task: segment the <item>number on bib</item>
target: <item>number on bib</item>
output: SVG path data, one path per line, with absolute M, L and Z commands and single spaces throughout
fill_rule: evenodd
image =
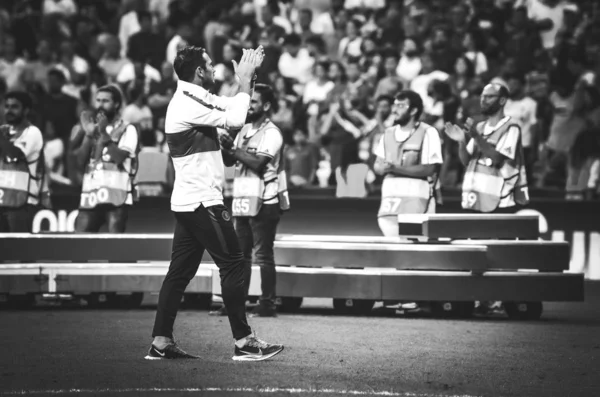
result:
M 463 192 L 462 195 L 462 204 L 463 208 L 472 208 L 475 204 L 477 200 L 477 195 L 473 192 Z
M 250 206 L 250 201 L 249 199 L 241 198 L 234 198 L 232 202 L 232 211 L 235 213 L 240 213 L 245 214 L 249 212 Z
M 396 213 L 399 208 L 400 205 L 402 200 L 401 198 L 384 198 L 382 204 L 382 212 L 387 213 Z
M 4 191 L 1 188 L 0 190 L 0 204 L 4 203 L 3 202 Z

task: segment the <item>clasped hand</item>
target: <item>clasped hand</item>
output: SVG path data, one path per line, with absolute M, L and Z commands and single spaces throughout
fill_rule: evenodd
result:
M 109 122 L 105 114 L 100 112 L 96 117 L 95 121 L 91 111 L 83 111 L 80 116 L 81 125 L 86 135 L 90 138 L 96 138 L 105 142 L 111 139 L 109 135 L 106 131 L 106 127 L 108 126 Z
M 234 66 L 235 73 L 241 78 L 249 79 L 252 80 L 255 74 L 255 70 L 261 66 L 264 59 L 264 50 L 262 46 L 260 46 L 256 49 L 243 49 L 243 54 L 241 59 L 238 64 L 235 60 L 232 61 Z
M 219 135 L 219 139 L 221 146 L 225 149 L 229 151 L 233 149 L 234 144 L 234 140 L 233 139 L 229 134 L 230 133 L 224 132 L 226 133 L 220 133 Z
M 448 122 L 445 123 L 445 127 L 444 131 L 449 138 L 457 142 L 465 142 L 468 135 L 472 138 L 475 138 L 479 135 L 476 129 L 476 125 L 472 118 L 467 118 L 464 127 Z

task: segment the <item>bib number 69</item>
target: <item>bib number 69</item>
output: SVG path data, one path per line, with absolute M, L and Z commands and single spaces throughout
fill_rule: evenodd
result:
M 472 208 L 475 204 L 477 200 L 477 196 L 476 193 L 472 192 L 463 192 L 462 195 L 462 204 L 463 208 Z
M 249 199 L 241 198 L 234 198 L 232 202 L 232 211 L 235 213 L 243 214 L 247 214 L 249 212 L 250 206 L 250 201 Z

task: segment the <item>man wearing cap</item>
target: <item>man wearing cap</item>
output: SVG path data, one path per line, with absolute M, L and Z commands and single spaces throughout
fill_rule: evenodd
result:
M 88 111 L 82 112 L 80 119 L 80 133 L 84 135 L 75 149 L 78 166 L 84 170 L 78 217 L 75 223 L 75 232 L 98 232 L 102 226 L 107 223 L 108 233 L 125 233 L 128 209 L 133 203 L 135 197 L 133 180 L 137 170 L 138 134 L 135 126 L 124 122 L 119 115 L 122 105 L 122 94 L 116 86 L 108 85 L 98 89 L 95 100 L 96 104 L 95 115 Z

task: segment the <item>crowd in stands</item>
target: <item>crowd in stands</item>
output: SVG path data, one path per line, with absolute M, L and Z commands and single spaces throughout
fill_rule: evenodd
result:
M 505 112 L 520 122 L 530 186 L 562 189 L 567 192 L 584 186 L 593 194 L 598 185 L 600 160 L 600 2 L 593 0 L 206 0 L 3 0 L 0 4 L 0 99 L 9 90 L 27 90 L 35 100 L 31 119 L 42 131 L 46 139 L 45 158 L 55 183 L 77 184 L 69 159 L 70 138 L 82 110 L 93 107 L 95 89 L 107 83 L 118 83 L 126 97 L 122 118 L 137 125 L 144 151 L 168 152 L 163 131 L 166 108 L 178 82 L 171 65 L 177 50 L 188 44 L 205 47 L 216 65 L 215 94 L 232 96 L 238 91 L 232 61 L 241 57 L 241 48 L 264 46 L 266 57 L 257 81 L 273 85 L 279 102 L 271 118 L 284 132 L 289 180 L 293 188 L 336 185 L 336 169 L 345 170 L 352 164 L 374 165 L 373 148 L 385 128 L 393 123 L 391 107 L 395 93 L 406 88 L 420 93 L 425 105 L 423 120 L 437 127 L 442 137 L 445 122 L 462 123 L 469 117 L 479 120 L 479 94 L 486 83 L 495 80 L 507 85 L 512 93 Z M 463 169 L 454 142 L 444 138 L 444 163 L 441 174 L 443 188 L 460 187 Z M 363 178 L 374 187 L 381 181 L 370 169 Z

